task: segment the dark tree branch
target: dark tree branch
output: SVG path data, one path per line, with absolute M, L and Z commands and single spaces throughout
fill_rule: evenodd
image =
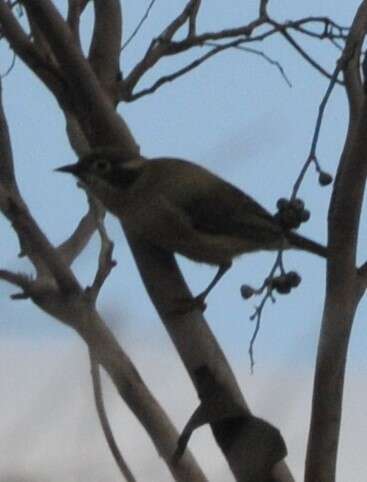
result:
M 90 138 L 90 142 L 94 145 L 115 145 L 120 143 L 125 149 L 129 149 L 135 154 L 139 150 L 126 124 L 115 111 L 111 102 L 101 88 L 97 79 L 78 47 L 74 44 L 72 35 L 67 25 L 53 4 L 47 0 L 40 0 L 36 3 L 30 0 L 24 0 L 24 4 L 32 14 L 39 28 L 49 43 L 56 58 L 73 92 L 72 98 L 74 103 L 75 113 L 84 131 Z M 0 6 L 4 1 L 0 0 Z
M 223 39 L 234 37 L 242 37 L 243 39 L 250 36 L 253 30 L 264 23 L 263 19 L 254 21 L 247 25 L 240 28 L 225 30 L 219 32 L 203 34 L 198 36 L 187 37 L 183 40 L 178 42 L 171 41 L 178 28 L 189 18 L 191 8 L 195 5 L 195 1 L 191 0 L 182 13 L 159 35 L 157 39 L 153 40 L 143 58 L 132 70 L 128 75 L 122 85 L 123 92 L 122 96 L 123 100 L 125 93 L 131 94 L 134 88 L 144 74 L 154 66 L 159 60 L 165 56 L 183 52 L 193 47 L 201 46 L 207 41 Z
M 69 26 L 74 38 L 74 42 L 81 48 L 79 27 L 80 23 L 80 18 L 83 12 L 90 0 L 68 0 L 68 5 L 67 22 Z
M 57 283 L 61 291 L 68 293 L 72 292 L 76 293 L 80 292 L 79 284 L 73 274 L 65 265 L 56 251 L 51 245 L 42 231 L 41 231 L 22 200 L 15 196 L 9 197 L 7 203 L 2 209 L 3 214 L 11 221 L 12 225 L 22 242 L 22 246 L 26 249 L 25 254 L 32 260 L 37 268 L 41 263 L 46 266 Z
M 99 257 L 98 266 L 94 281 L 91 286 L 87 288 L 87 295 L 94 304 L 104 283 L 111 271 L 116 265 L 116 261 L 113 260 L 112 256 L 114 244 L 109 238 L 106 231 L 103 221 L 104 213 L 104 209 L 100 206 L 98 201 L 91 199 L 89 201 L 93 207 L 93 211 L 96 219 L 97 228 L 100 236 L 100 240 L 101 244 Z
M 121 47 L 122 27 L 122 18 L 120 0 L 94 0 L 95 21 L 91 44 L 89 52 L 89 61 L 97 77 L 104 86 L 112 90 L 115 84 L 118 80 L 118 75 L 120 71 L 119 60 Z
M 189 18 L 188 38 L 189 37 L 194 37 L 196 34 L 196 25 L 198 13 L 201 5 L 201 0 L 196 0 L 195 4 L 193 5 Z
M 85 341 L 95 357 L 97 363 L 101 364 L 110 376 L 121 396 L 146 429 L 157 449 L 167 462 L 175 480 L 182 482 L 192 481 L 199 482 L 208 482 L 190 453 L 186 454 L 179 467 L 172 467 L 171 458 L 178 435 L 170 420 L 147 388 L 134 366 L 118 344 L 114 337 L 99 315 L 58 252 L 51 246 L 30 215 L 17 194 L 16 186 L 12 171 L 11 147 L 5 115 L 1 109 L 0 138 L 0 154 L 10 153 L 7 157 L 0 155 L 0 171 L 7 172 L 10 183 L 4 183 L 0 176 L 0 207 L 13 222 L 13 226 L 21 239 L 26 238 L 24 243 L 27 248 L 27 254 L 33 261 L 33 257 L 40 257 L 49 273 L 57 280 L 57 284 L 53 283 L 51 277 L 38 276 L 34 281 L 27 277 L 4 270 L 0 270 L 0 278 L 12 283 L 22 288 L 24 292 L 16 298 L 30 297 L 41 309 L 76 330 Z
M 7 282 L 20 288 L 26 293 L 28 292 L 32 281 L 31 281 L 30 277 L 24 274 L 20 273 L 16 273 L 6 270 L 0 269 L 0 279 L 1 279 Z
M 15 273 L 5 270 L 0 270 L 0 279 L 18 287 L 22 290 L 20 293 L 16 293 L 11 295 L 11 299 L 16 300 L 20 300 L 29 299 L 31 296 L 30 292 L 32 285 L 32 281 L 30 277 L 24 274 L 20 273 Z
M 189 1 L 183 10 L 165 29 L 159 37 L 165 40 L 172 40 L 174 36 L 177 32 L 192 16 L 196 17 L 198 6 L 198 0 L 189 0 Z M 190 33 L 190 28 L 188 33 Z
M 350 108 L 350 116 L 347 137 L 339 165 L 329 209 L 328 222 L 328 252 L 326 294 L 318 351 L 314 385 L 311 422 L 306 461 L 305 482 L 335 480 L 338 447 L 339 441 L 345 372 L 349 341 L 355 314 L 361 294 L 361 281 L 356 266 L 356 257 L 358 234 L 362 204 L 367 176 L 367 141 L 365 128 L 367 121 L 367 104 L 360 77 L 360 65 L 361 47 L 367 31 L 367 1 L 363 0 L 357 12 L 348 37 L 344 53 L 346 61 L 343 67 Z
M 66 264 L 70 266 L 81 253 L 90 240 L 96 229 L 96 220 L 95 215 L 92 208 L 89 208 L 88 213 L 82 218 L 74 232 L 71 236 L 60 245 L 57 249 L 62 258 Z
M 296 51 L 300 53 L 300 54 L 307 62 L 324 76 L 330 80 L 334 77 L 328 72 L 308 54 L 294 39 L 285 29 L 280 29 L 280 32 L 289 43 L 290 45 L 294 47 Z M 343 85 L 343 82 L 336 79 L 335 82 L 340 85 Z
M 268 16 L 267 12 L 267 8 L 269 1 L 270 0 L 260 0 L 259 11 L 259 16 L 262 17 L 266 17 Z
M 232 38 L 232 42 L 225 44 L 214 44 L 223 47 L 209 56 L 227 49 L 232 43 L 237 47 L 246 43 L 260 42 L 275 34 L 280 33 L 293 48 L 309 63 L 324 76 L 330 80 L 333 76 L 307 53 L 290 34 L 291 30 L 313 38 L 333 40 L 340 39 L 344 40 L 348 29 L 337 24 L 326 17 L 307 17 L 299 20 L 291 21 L 281 24 L 269 18 L 265 9 L 267 2 L 260 5 L 261 16 L 245 26 L 213 32 L 208 32 L 198 35 L 194 34 L 192 29 L 182 41 L 173 41 L 173 37 L 179 28 L 183 26 L 188 19 L 194 18 L 196 23 L 196 8 L 199 8 L 199 4 L 192 0 L 186 6 L 179 16 L 152 42 L 143 58 L 132 70 L 121 84 L 121 90 L 120 99 L 127 101 L 132 101 L 155 91 L 162 85 L 175 79 L 188 72 L 202 63 L 201 58 L 207 59 L 205 55 L 175 73 L 163 76 L 149 88 L 145 88 L 135 94 L 133 91 L 140 79 L 164 57 L 178 54 L 193 48 L 208 45 L 213 45 L 213 42 L 221 41 Z M 323 27 L 322 32 L 315 32 L 306 28 L 309 24 Z M 255 34 L 256 29 L 267 25 L 271 27 L 263 32 Z M 336 83 L 343 85 L 343 82 L 337 79 Z M 280 70 L 284 78 L 284 70 Z M 195 13 L 194 17 L 190 16 Z M 265 58 L 265 54 L 261 55 Z
M 51 63 L 47 61 L 36 47 L 30 40 L 20 25 L 9 7 L 4 0 L 0 0 L 0 22 L 1 30 L 4 36 L 8 41 L 11 47 L 14 51 L 33 72 L 42 80 L 58 99 L 64 99 L 67 88 L 63 77 L 58 69 Z
M 194 69 L 204 62 L 218 53 L 223 51 L 237 46 L 241 44 L 245 40 L 239 39 L 232 42 L 225 44 L 219 45 L 213 48 L 208 52 L 195 60 L 184 67 L 171 74 L 163 76 L 155 82 L 149 87 L 141 90 L 136 93 L 132 94 L 125 92 L 123 94 L 123 99 L 126 101 L 133 101 L 141 97 L 152 93 L 159 89 L 163 85 L 169 82 L 171 82 L 184 75 L 190 71 Z

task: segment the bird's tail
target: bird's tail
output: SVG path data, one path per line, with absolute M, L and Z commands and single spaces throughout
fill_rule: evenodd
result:
M 324 246 L 318 243 L 300 235 L 296 233 L 292 232 L 287 232 L 285 236 L 289 242 L 291 246 L 307 251 L 322 257 L 327 258 L 327 248 Z

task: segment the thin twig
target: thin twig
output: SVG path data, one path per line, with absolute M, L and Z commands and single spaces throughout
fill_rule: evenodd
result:
M 184 52 L 196 47 L 201 47 L 206 44 L 227 39 L 231 39 L 239 44 L 260 42 L 279 32 L 316 70 L 330 80 L 332 75 L 298 44 L 288 31 L 293 31 L 321 39 L 326 38 L 330 40 L 344 39 L 348 29 L 337 24 L 326 17 L 307 17 L 299 20 L 291 21 L 280 24 L 271 19 L 265 14 L 243 26 L 212 32 L 208 32 L 198 35 L 190 35 L 190 29 L 188 35 L 182 40 L 173 43 L 172 39 L 177 30 L 189 19 L 196 2 L 191 0 L 180 15 L 156 38 L 152 41 L 142 60 L 137 64 L 127 76 L 121 86 L 120 99 L 127 101 L 135 100 L 143 96 L 154 92 L 163 84 L 171 81 L 186 73 L 202 63 L 207 57 L 203 60 L 199 59 L 173 74 L 163 77 L 154 83 L 150 88 L 144 89 L 135 94 L 133 90 L 142 77 L 158 63 L 162 58 Z M 323 32 L 319 33 L 308 30 L 305 26 L 313 23 L 317 25 L 321 24 L 324 28 Z M 285 79 L 284 71 L 278 63 L 258 51 L 266 60 L 277 66 Z M 272 27 L 256 35 L 252 35 L 255 30 L 266 25 Z M 342 81 L 336 79 L 336 83 L 344 85 Z M 218 52 L 212 52 L 210 56 Z M 225 48 L 229 48 L 227 43 Z M 265 6 L 267 2 L 262 4 Z
M 150 94 L 154 92 L 163 85 L 176 79 L 182 76 L 197 67 L 210 58 L 220 52 L 236 46 L 243 42 L 245 40 L 241 38 L 231 42 L 227 44 L 223 44 L 216 47 L 211 50 L 202 56 L 198 58 L 184 67 L 171 74 L 163 76 L 159 79 L 151 86 L 147 88 L 141 90 L 134 94 L 126 94 L 125 101 L 132 101 L 137 99 L 143 96 Z
M 305 163 L 302 168 L 298 177 L 294 184 L 292 192 L 291 199 L 295 199 L 297 195 L 298 191 L 306 173 L 311 163 L 314 162 L 318 170 L 320 170 L 316 155 L 316 150 L 321 128 L 323 117 L 327 103 L 329 99 L 333 89 L 337 81 L 338 76 L 343 67 L 343 63 L 340 58 L 337 63 L 328 86 L 324 96 L 319 106 L 317 119 L 312 141 L 309 155 Z
M 236 46 L 232 48 L 260 56 L 265 59 L 268 63 L 277 67 L 281 75 L 289 87 L 292 87 L 292 84 L 286 74 L 284 69 L 280 63 L 280 62 L 274 60 L 262 51 L 257 49 L 250 48 L 239 45 Z M 218 44 L 214 42 L 205 42 L 205 45 L 214 46 L 218 46 Z
M 127 482 L 136 482 L 136 480 L 129 468 L 122 455 L 116 442 L 107 416 L 105 407 L 103 397 L 100 373 L 100 367 L 91 350 L 89 351 L 91 367 L 91 373 L 93 385 L 95 403 L 98 415 L 106 440 L 117 465 Z
M 329 80 L 333 80 L 333 75 L 328 72 L 305 51 L 294 39 L 285 29 L 281 29 L 280 32 L 289 43 L 299 52 L 302 57 L 324 76 L 328 78 Z M 344 82 L 335 79 L 334 83 L 336 83 L 340 85 L 344 85 Z
M 121 48 L 121 52 L 125 49 L 138 33 L 146 19 L 148 18 L 150 12 L 156 1 L 157 0 L 151 0 L 151 1 L 145 13 L 132 33 L 127 40 L 123 44 Z
M 254 345 L 257 338 L 258 333 L 260 329 L 262 313 L 266 303 L 270 299 L 273 303 L 276 301 L 273 295 L 273 289 L 271 284 L 271 280 L 273 279 L 275 272 L 279 269 L 282 275 L 284 272 L 284 268 L 282 256 L 283 254 L 283 250 L 279 250 L 276 257 L 275 261 L 268 275 L 265 279 L 262 285 L 259 289 L 253 291 L 258 295 L 263 293 L 265 290 L 265 293 L 259 305 L 256 306 L 254 313 L 250 316 L 250 320 L 253 321 L 255 320 L 255 328 L 252 336 L 250 342 L 248 351 L 250 359 L 250 369 L 252 374 L 255 365 L 254 356 Z

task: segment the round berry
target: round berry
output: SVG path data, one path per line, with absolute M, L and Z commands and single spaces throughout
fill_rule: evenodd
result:
M 321 171 L 319 175 L 319 179 L 318 180 L 320 185 L 322 186 L 326 186 L 332 183 L 333 182 L 333 178 L 329 173 L 322 171 Z
M 295 210 L 299 212 L 302 212 L 304 209 L 304 201 L 301 199 L 297 198 L 293 200 L 292 200 L 290 204 L 291 207 Z
M 291 271 L 286 274 L 287 278 L 292 288 L 293 288 L 297 287 L 300 283 L 301 282 L 301 278 L 299 274 L 298 273 L 294 271 Z
M 253 288 L 251 286 L 247 285 L 242 285 L 241 288 L 241 295 L 244 299 L 248 299 L 252 297 L 253 296 L 255 292 Z
M 285 198 L 279 198 L 276 205 L 278 210 L 280 211 L 286 209 L 288 207 L 289 201 Z
M 304 209 L 301 214 L 300 218 L 302 223 L 305 222 L 307 222 L 310 218 L 311 214 L 309 210 L 305 209 Z

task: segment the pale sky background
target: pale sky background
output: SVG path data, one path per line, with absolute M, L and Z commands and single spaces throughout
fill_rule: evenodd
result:
M 281 63 L 293 85 L 290 90 L 275 67 L 256 56 L 232 50 L 215 57 L 186 76 L 162 88 L 156 94 L 120 108 L 145 156 L 171 155 L 197 161 L 242 188 L 273 212 L 278 198 L 289 195 L 296 176 L 308 154 L 319 104 L 328 84 L 280 38 L 274 38 L 256 46 Z M 120 480 L 102 435 L 94 409 L 86 348 L 74 333 L 27 302 L 8 300 L 14 289 L 3 282 L 0 286 L 0 481 L 9 482 L 15 477 L 42 482 Z M 290 452 L 287 460 L 298 481 L 302 479 L 314 364 L 324 293 L 324 261 L 305 253 L 286 253 L 286 268 L 299 271 L 303 283 L 289 296 L 277 298 L 277 304 L 266 307 L 255 349 L 255 375 L 249 373 L 248 347 L 254 325 L 249 322 L 255 300 L 243 301 L 238 293 L 242 283 L 260 284 L 272 266 L 274 255 L 260 254 L 242 257 L 209 297 L 206 316 L 233 368 L 253 411 L 281 428 Z M 30 209 L 53 243 L 58 243 L 68 236 L 86 209 L 84 196 L 69 177 L 55 174 L 52 169 L 75 159 L 65 136 L 64 121 L 54 101 L 36 78 L 17 61 L 14 70 L 3 82 L 5 106 L 12 137 L 18 182 Z M 109 217 L 107 223 L 118 265 L 105 284 L 98 305 L 148 385 L 177 425 L 181 429 L 197 404 L 197 397 L 143 288 L 118 223 Z M 366 423 L 366 303 L 362 301 L 355 323 L 349 357 L 340 452 L 338 482 L 361 482 L 365 478 Z M 120 444 L 138 481 L 163 482 L 172 480 L 144 432 L 106 380 L 107 407 Z M 347 117 L 345 92 L 337 87 L 328 106 L 317 151 L 324 170 L 334 173 L 344 140 Z M 291 19 L 309 15 L 326 15 L 348 26 L 359 2 L 271 0 L 270 11 L 278 19 Z M 258 2 L 204 0 L 198 31 L 219 29 L 248 22 L 258 7 Z M 145 25 L 124 54 L 122 66 L 125 73 L 141 58 L 151 38 L 179 12 L 185 2 L 157 0 Z M 300 192 L 313 216 L 301 229 L 301 233 L 325 243 L 327 211 L 331 187 L 320 188 L 312 168 Z M 207 428 L 194 433 L 190 446 L 211 482 L 229 482 L 233 479 Z M 31 272 L 28 262 L 17 258 L 18 245 L 7 221 L 0 217 L 1 268 Z M 191 289 L 198 294 L 213 274 L 213 269 L 184 260 L 180 262 Z M 93 279 L 99 242 L 96 236 L 74 268 L 84 286 Z M 334 68 L 338 52 L 327 44 L 305 40 L 304 45 L 330 70 Z M 143 14 L 149 2 L 124 1 L 125 32 L 129 35 Z M 186 55 L 178 59 L 170 58 L 147 79 L 147 84 L 193 57 Z M 12 54 L 3 43 L 0 52 L 0 72 L 6 71 Z M 93 10 L 89 6 L 83 27 L 84 39 L 88 38 Z M 365 260 L 366 222 L 362 221 L 360 260 Z M 67 1 L 58 1 L 59 8 L 65 8 Z

